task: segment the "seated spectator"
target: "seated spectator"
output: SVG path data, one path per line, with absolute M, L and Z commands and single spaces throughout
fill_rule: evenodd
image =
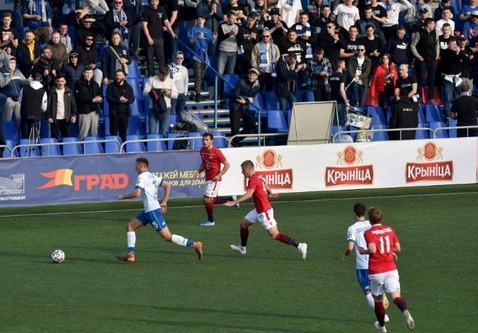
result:
M 61 41 L 61 36 L 59 32 L 55 32 L 52 34 L 52 38 L 47 44 L 51 50 L 52 54 L 52 58 L 55 63 L 57 64 L 58 68 L 62 69 L 65 64 L 67 64 L 68 60 L 68 52 L 66 47 Z
M 105 47 L 102 58 L 102 71 L 104 76 L 103 80 L 103 84 L 106 85 L 115 80 L 116 70 L 120 68 L 125 72 L 127 72 L 127 67 L 131 62 L 132 60 L 127 47 L 121 44 L 121 33 L 115 31 L 112 35 L 109 46 Z
M 53 31 L 52 24 L 51 9 L 50 5 L 48 1 L 40 0 L 30 0 L 25 2 L 22 9 L 24 24 L 26 26 L 34 32 L 36 41 L 41 44 L 46 44 L 49 40 L 50 36 Z
M 17 63 L 18 67 L 22 73 L 28 79 L 32 74 L 34 64 L 34 60 L 38 58 L 41 54 L 41 50 L 39 46 L 35 40 L 35 36 L 32 30 L 27 30 L 25 34 L 24 40 L 19 45 L 16 56 L 17 56 Z
M 56 85 L 51 91 L 48 97 L 47 118 L 49 123 L 51 124 L 52 136 L 60 141 L 62 138 L 70 136 L 70 124 L 76 122 L 77 112 L 76 99 L 73 91 L 66 86 L 66 80 L 62 73 L 56 77 Z

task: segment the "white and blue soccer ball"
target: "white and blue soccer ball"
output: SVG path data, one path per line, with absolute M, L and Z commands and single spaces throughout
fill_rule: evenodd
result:
M 65 258 L 65 254 L 62 250 L 58 249 L 57 249 L 53 251 L 51 255 L 51 258 L 54 263 L 60 263 L 64 262 Z

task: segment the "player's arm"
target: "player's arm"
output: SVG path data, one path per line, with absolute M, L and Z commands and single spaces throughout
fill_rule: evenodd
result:
M 360 247 L 359 248 L 359 253 L 362 254 L 367 254 L 372 255 L 376 253 L 377 252 L 376 245 L 375 243 L 367 243 L 368 247 L 367 249 Z
M 227 172 L 230 167 L 230 165 L 228 161 L 226 159 L 223 163 L 224 166 L 223 167 L 219 173 L 213 178 L 215 179 L 219 179 Z
M 141 194 L 141 189 L 138 187 L 136 187 L 131 193 L 127 194 L 121 194 L 117 196 L 118 200 L 122 200 L 135 198 L 140 196 Z
M 227 201 L 227 202 L 223 204 L 228 207 L 231 207 L 237 204 L 245 201 L 251 198 L 252 197 L 255 190 L 250 188 L 249 188 L 244 195 L 240 197 L 233 201 Z
M 348 243 L 347 241 L 347 246 L 344 253 L 342 257 L 342 261 L 346 261 L 346 257 L 350 255 L 354 248 L 355 244 L 354 242 L 349 241 Z
M 273 198 L 277 198 L 279 195 L 275 193 L 273 193 L 271 189 L 264 183 L 265 188 L 266 192 L 268 195 L 268 197 Z
M 394 245 L 393 251 L 394 253 L 399 252 L 401 252 L 401 247 L 399 242 L 397 241 Z
M 167 211 L 167 202 L 169 198 L 171 189 L 171 184 L 167 181 L 163 180 L 160 186 L 164 188 L 164 192 L 162 201 L 161 202 L 161 206 L 163 213 L 166 213 Z
M 201 162 L 201 163 L 197 171 L 196 170 L 196 175 L 194 176 L 198 177 L 199 177 L 199 176 L 205 169 L 204 162 Z

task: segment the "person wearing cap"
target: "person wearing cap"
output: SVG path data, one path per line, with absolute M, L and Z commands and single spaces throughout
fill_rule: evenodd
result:
M 178 51 L 175 56 L 175 60 L 167 66 L 171 69 L 170 70 L 171 76 L 173 80 L 178 93 L 177 97 L 171 99 L 171 114 L 175 114 L 180 115 L 184 111 L 187 98 L 189 79 L 189 75 L 188 70 L 183 64 L 185 59 L 184 52 Z
M 286 37 L 288 30 L 288 26 L 284 21 L 280 19 L 280 10 L 277 8 L 272 8 L 270 11 L 270 19 L 264 23 L 264 27 L 268 29 L 272 36 L 272 41 L 280 47 Z
M 413 55 L 416 59 L 415 66 L 416 74 L 418 82 L 418 92 L 420 95 L 422 86 L 426 81 L 428 89 L 428 99 L 431 104 L 436 104 L 434 88 L 436 71 L 435 64 L 439 57 L 439 40 L 435 30 L 435 23 L 432 18 L 427 18 L 423 29 L 414 34 L 412 42 L 410 47 Z M 427 80 L 425 80 L 425 73 L 429 74 Z
M 256 126 L 256 120 L 251 111 L 249 106 L 254 100 L 256 96 L 260 91 L 260 85 L 258 80 L 259 72 L 256 68 L 250 68 L 247 74 L 247 78 L 241 78 L 234 88 L 233 96 L 231 97 L 229 102 L 230 112 L 231 134 L 233 137 L 238 134 L 249 134 L 254 133 Z M 231 140 L 231 145 L 239 148 L 244 137 L 236 137 Z M 240 132 L 241 124 L 241 119 L 243 128 Z
M 463 30 L 462 31 L 465 37 L 469 40 L 474 37 L 478 35 L 478 10 L 475 10 L 471 12 L 470 19 L 465 22 L 463 26 Z
M 23 86 L 28 85 L 29 81 L 24 76 L 21 71 L 17 67 L 17 62 L 15 57 L 8 55 L 4 66 L 0 68 L 0 111 L 3 109 L 3 114 L 0 112 L 0 140 L 2 136 L 1 133 L 2 121 L 11 121 L 13 113 L 15 116 L 17 132 L 20 130 L 20 109 L 21 105 L 19 99 L 20 92 Z
M 82 19 L 80 27 L 77 29 L 75 29 L 75 37 L 76 45 L 79 46 L 85 40 L 86 36 L 90 35 L 94 37 L 93 41 L 93 45 L 96 49 L 96 42 L 99 40 L 104 39 L 104 36 L 106 36 L 105 29 L 104 25 L 96 20 L 94 16 L 90 14 L 86 14 Z
M 63 71 L 65 75 L 66 85 L 69 89 L 73 90 L 76 82 L 82 77 L 85 67 L 85 65 L 79 61 L 79 56 L 76 51 L 72 51 L 69 55 L 69 62 L 64 66 Z
M 459 17 L 461 21 L 468 21 L 471 19 L 472 13 L 473 11 L 478 10 L 478 1 L 476 0 L 470 0 L 468 4 L 463 4 L 460 15 L 460 17 Z

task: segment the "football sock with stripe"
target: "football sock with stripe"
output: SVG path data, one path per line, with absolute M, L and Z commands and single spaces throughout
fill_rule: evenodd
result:
M 136 235 L 134 231 L 128 231 L 127 234 L 127 238 L 128 252 L 130 253 L 134 253 L 135 251 Z

